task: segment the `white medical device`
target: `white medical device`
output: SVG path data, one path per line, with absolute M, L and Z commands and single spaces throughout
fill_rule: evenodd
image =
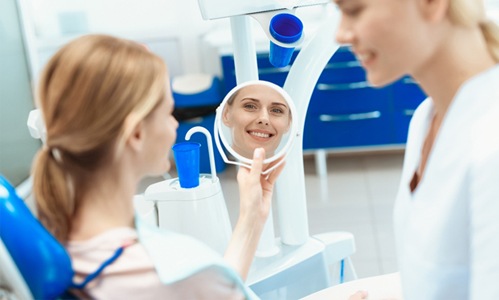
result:
M 190 129 L 186 135 L 186 140 L 189 140 L 193 133 L 200 132 L 206 135 L 210 161 L 211 174 L 200 174 L 199 183 L 198 187 L 188 188 L 184 188 L 180 186 L 179 178 L 168 179 L 148 186 L 144 194 L 145 200 L 155 203 L 158 215 L 158 227 L 192 236 L 204 242 L 222 255 L 224 254 L 231 236 L 232 230 L 226 205 L 219 180 L 216 173 L 211 133 L 203 127 L 197 126 Z
M 340 46 L 333 41 L 340 16 L 330 18 L 301 49 L 290 69 L 283 88 L 289 95 L 295 104 L 297 115 L 292 118 L 298 125 L 299 137 L 294 141 L 286 160 L 286 166 L 275 187 L 277 219 L 281 237 L 275 239 L 272 219 L 270 215 L 261 238 L 257 254 L 248 276 L 247 283 L 262 299 L 298 299 L 334 284 L 357 278 L 349 257 L 356 251 L 353 235 L 347 232 L 329 232 L 313 236 L 309 236 L 303 160 L 303 141 L 302 137 L 308 105 L 318 79 L 329 60 Z M 326 3 L 330 1 L 314 0 L 198 0 L 204 20 L 230 17 L 236 80 L 238 85 L 259 79 L 255 48 L 250 17 L 259 23 L 271 42 L 275 42 L 269 32 L 268 24 L 270 19 L 277 14 L 286 13 L 294 14 L 297 7 Z M 339 265 L 341 271 L 331 276 L 330 269 Z M 295 44 L 287 46 L 294 47 L 303 41 L 303 37 Z
M 219 0 L 198 0 L 202 16 L 206 20 L 250 14 L 276 10 L 288 9 L 292 9 L 296 7 L 323 4 L 327 3 L 331 0 L 257 0 L 249 1 Z

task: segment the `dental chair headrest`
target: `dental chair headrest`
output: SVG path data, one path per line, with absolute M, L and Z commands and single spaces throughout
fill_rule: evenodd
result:
M 54 299 L 61 295 L 70 287 L 74 273 L 72 269 L 70 258 L 64 247 L 54 238 L 32 214 L 22 199 L 18 197 L 14 188 L 1 174 L 0 177 L 0 237 L 15 264 L 22 275 L 32 294 L 34 299 Z

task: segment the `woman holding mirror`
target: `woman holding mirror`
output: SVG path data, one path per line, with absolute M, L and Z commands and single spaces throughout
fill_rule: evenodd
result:
M 255 151 L 254 162 L 250 168 L 240 168 L 237 177 L 240 194 L 240 208 L 238 220 L 223 258 L 203 244 L 189 237 L 149 226 L 134 214 L 133 199 L 140 181 L 147 176 L 159 176 L 170 169 L 169 152 L 176 138 L 177 122 L 172 115 L 174 105 L 167 68 L 162 59 L 136 42 L 105 35 L 86 35 L 72 41 L 60 49 L 48 62 L 40 79 L 37 103 L 41 110 L 46 130 L 45 143 L 36 156 L 33 169 L 34 191 L 40 221 L 66 248 L 71 256 L 79 297 L 97 299 L 160 299 L 231 299 L 250 298 L 254 295 L 244 283 L 270 210 L 273 186 L 282 168 L 278 168 L 266 177 L 261 176 L 265 152 L 262 148 Z

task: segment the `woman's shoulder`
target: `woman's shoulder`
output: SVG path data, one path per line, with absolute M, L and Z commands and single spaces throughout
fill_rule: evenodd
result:
M 123 242 L 132 240 L 137 240 L 138 235 L 136 229 L 129 227 L 117 227 L 103 232 L 88 239 L 84 240 L 70 240 L 66 243 L 66 247 L 69 251 L 78 253 L 79 252 L 85 252 L 90 249 L 104 249 L 109 248 L 113 249 L 122 245 Z
M 102 263 L 114 255 L 120 248 L 124 249 L 116 261 L 105 269 L 104 273 L 113 273 L 150 270 L 154 269 L 152 262 L 149 258 L 145 249 L 138 241 L 138 235 L 135 229 L 123 227 L 124 228 L 117 228 L 106 231 L 90 239 L 83 241 L 70 241 L 66 244 L 66 248 L 71 257 L 73 268 L 77 274 L 90 274 L 96 270 Z

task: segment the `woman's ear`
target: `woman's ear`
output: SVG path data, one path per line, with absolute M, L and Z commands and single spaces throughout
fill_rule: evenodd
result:
M 450 3 L 450 0 L 418 0 L 419 8 L 421 12 L 424 19 L 431 22 L 437 22 L 442 20 L 446 18 L 447 16 Z
M 226 105 L 224 108 L 222 115 L 222 120 L 225 126 L 226 125 L 228 127 L 232 127 L 232 125 L 230 119 L 230 107 Z
M 132 150 L 137 151 L 137 152 L 142 150 L 144 146 L 145 142 L 145 133 L 146 135 L 144 121 L 139 121 L 133 129 L 127 140 L 127 144 L 131 147 Z

